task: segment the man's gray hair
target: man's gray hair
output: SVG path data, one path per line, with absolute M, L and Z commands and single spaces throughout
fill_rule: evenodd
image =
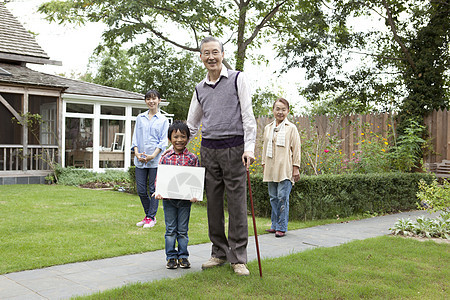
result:
M 206 37 L 201 41 L 200 46 L 200 50 L 202 49 L 202 45 L 206 43 L 213 42 L 218 42 L 220 46 L 221 50 L 221 52 L 225 52 L 224 51 L 223 43 L 220 40 L 215 37 L 211 36 L 207 36 L 209 37 Z

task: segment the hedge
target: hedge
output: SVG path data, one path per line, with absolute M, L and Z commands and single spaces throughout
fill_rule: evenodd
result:
M 289 209 L 289 219 L 308 220 L 342 217 L 367 213 L 374 214 L 390 213 L 415 209 L 418 201 L 416 194 L 418 190 L 418 183 L 421 178 L 429 183 L 435 179 L 434 175 L 423 173 L 374 173 L 370 174 L 348 174 L 334 175 L 304 176 L 296 183 L 291 191 Z M 263 182 L 261 175 L 251 175 L 251 181 L 255 215 L 270 218 L 271 209 L 267 189 L 267 183 Z M 248 206 L 250 211 L 250 200 Z
M 435 175 L 424 173 L 407 173 L 393 172 L 390 173 L 352 174 L 304 176 L 294 185 L 290 195 L 289 218 L 293 220 L 311 220 L 344 217 L 366 213 L 375 214 L 391 213 L 416 209 L 418 200 L 416 194 L 418 190 L 418 183 L 421 178 L 429 184 L 435 179 Z M 262 181 L 262 174 L 250 175 L 255 215 L 270 218 L 271 210 L 268 194 L 267 183 Z M 130 188 L 135 190 L 134 167 L 130 167 L 129 172 L 131 181 Z M 248 204 L 248 209 L 250 212 L 250 201 L 247 194 Z M 206 202 L 206 196 L 203 201 Z
M 130 166 L 128 170 L 129 177 L 130 179 L 129 192 L 135 194 L 137 194 L 137 189 L 135 177 L 135 166 Z

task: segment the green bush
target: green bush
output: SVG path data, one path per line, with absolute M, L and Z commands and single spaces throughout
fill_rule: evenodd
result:
M 411 219 L 407 218 L 398 220 L 390 230 L 394 235 L 417 236 L 425 237 L 430 238 L 441 238 L 450 239 L 450 212 L 441 212 L 440 216 L 436 218 L 427 218 L 423 216 L 417 218 L 416 222 L 414 224 Z
M 129 192 L 135 194 L 137 194 L 137 189 L 135 177 L 135 166 L 130 166 L 128 170 L 128 174 L 130 182 L 129 187 Z
M 429 184 L 423 181 L 419 181 L 419 190 L 416 195 L 421 201 L 418 207 L 433 211 L 437 211 L 441 210 L 445 211 L 450 212 L 450 183 L 446 180 L 442 180 L 442 185 L 438 185 L 437 179 Z
M 341 217 L 367 213 L 373 214 L 386 213 L 415 209 L 417 200 L 418 184 L 420 178 L 430 184 L 434 179 L 433 175 L 421 173 L 373 173 L 371 174 L 351 174 L 308 176 L 302 176 L 299 182 L 294 185 L 290 197 L 289 218 L 297 220 L 310 220 Z M 271 210 L 267 188 L 267 183 L 262 182 L 262 175 L 251 175 L 251 182 L 255 214 L 259 216 L 270 217 Z
M 128 173 L 123 171 L 117 170 L 107 170 L 103 173 L 99 173 L 87 170 L 80 169 L 72 167 L 65 168 L 58 168 L 55 172 L 57 176 L 58 180 L 58 184 L 73 186 L 84 185 L 90 183 L 101 183 L 108 184 L 112 186 L 119 184 L 126 184 L 130 181 Z

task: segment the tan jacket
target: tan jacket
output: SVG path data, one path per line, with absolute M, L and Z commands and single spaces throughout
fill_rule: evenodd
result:
M 266 156 L 267 149 L 267 145 L 272 127 L 276 120 L 272 122 L 264 127 L 264 140 L 262 156 L 262 165 L 264 165 L 264 173 L 263 182 L 280 182 L 286 179 L 290 180 L 294 183 L 292 176 L 293 172 L 293 166 L 297 166 L 300 167 L 301 157 L 301 145 L 299 133 L 295 125 L 287 120 L 286 119 L 285 138 L 286 138 L 285 147 L 279 146 L 276 145 L 277 132 L 274 133 L 273 140 L 273 153 L 272 158 Z

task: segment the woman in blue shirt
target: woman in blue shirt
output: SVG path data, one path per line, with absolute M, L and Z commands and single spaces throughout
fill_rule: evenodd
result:
M 156 215 L 158 207 L 158 201 L 152 196 L 155 191 L 155 180 L 157 171 L 157 167 L 161 156 L 161 152 L 165 150 L 168 144 L 167 134 L 169 125 L 168 119 L 159 112 L 159 104 L 161 100 L 160 94 L 155 90 L 149 90 L 144 97 L 149 110 L 137 116 L 132 142 L 132 149 L 135 155 L 134 160 L 137 191 L 144 209 L 145 214 L 145 218 L 135 225 L 149 228 L 154 226 L 156 222 Z

